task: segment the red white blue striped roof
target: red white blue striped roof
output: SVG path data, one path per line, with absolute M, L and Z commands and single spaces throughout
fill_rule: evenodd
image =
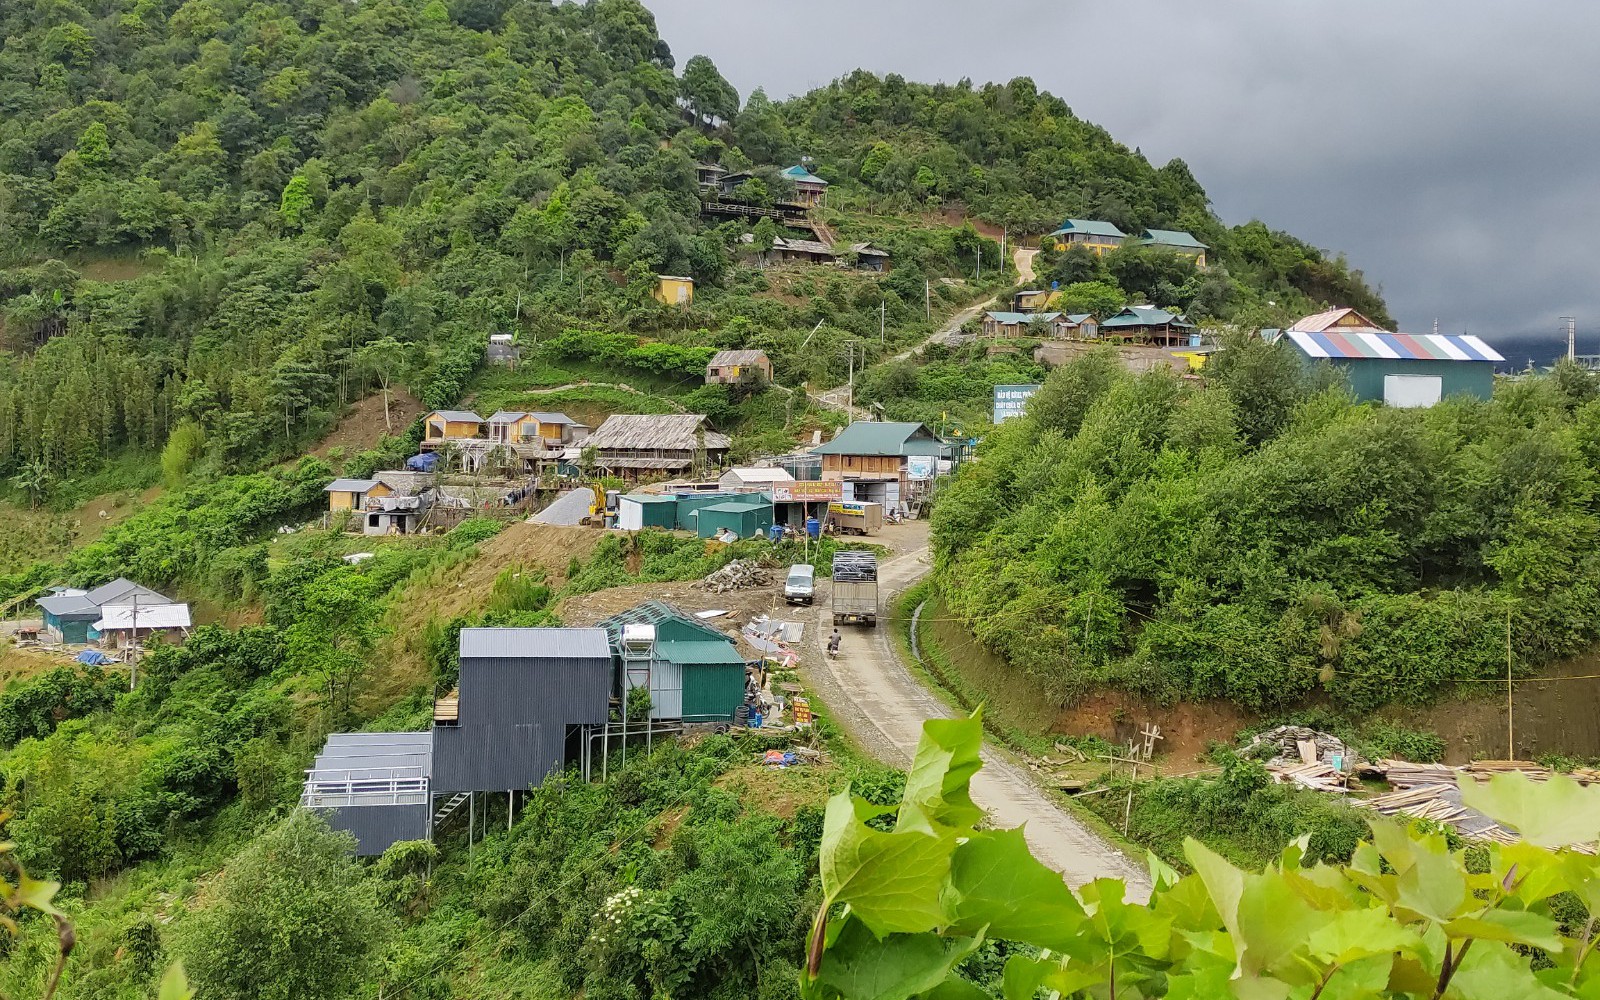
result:
M 1307 355 L 1314 358 L 1458 361 L 1476 362 L 1504 362 L 1503 356 L 1477 337 L 1430 334 L 1408 334 L 1367 331 L 1327 329 L 1322 331 L 1289 330 L 1287 335 L 1295 345 Z

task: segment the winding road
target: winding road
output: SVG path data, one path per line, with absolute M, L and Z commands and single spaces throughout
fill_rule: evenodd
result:
M 891 360 L 898 361 L 907 360 L 934 342 L 947 343 L 969 321 L 996 305 L 998 298 L 992 297 L 958 312 L 938 330 L 913 346 L 893 356 Z M 812 399 L 822 406 L 847 413 L 853 419 L 869 420 L 874 418 L 866 408 L 849 406 L 850 386 L 843 385 L 810 395 Z M 1033 261 L 1039 250 L 1019 248 L 1011 254 L 1021 282 L 1031 282 L 1035 276 Z
M 905 768 L 911 763 L 924 720 L 955 717 L 957 712 L 926 690 L 902 661 L 886 621 L 876 629 L 846 626 L 840 655 L 835 659 L 826 658 L 821 647 L 832 627 L 829 582 L 818 580 L 816 617 L 805 667 L 806 679 L 835 717 L 866 750 L 889 765 Z M 1025 836 L 1036 857 L 1061 874 L 1073 888 L 1102 877 L 1121 878 L 1127 885 L 1126 899 L 1144 901 L 1152 891 L 1147 871 L 1104 840 L 1078 818 L 1050 800 L 1027 769 L 1002 750 L 986 744 L 983 754 L 984 766 L 972 780 L 972 796 L 998 828 L 1025 826 Z M 886 528 L 885 535 L 904 546 L 901 552 L 879 564 L 880 608 L 889 608 L 895 596 L 917 582 L 930 570 L 927 521 Z

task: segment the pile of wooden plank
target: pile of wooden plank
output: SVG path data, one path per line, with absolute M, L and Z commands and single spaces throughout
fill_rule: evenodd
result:
M 1536 762 L 1501 760 L 1478 760 L 1460 767 L 1443 764 L 1421 764 L 1393 759 L 1382 759 L 1375 762 L 1361 765 L 1357 771 L 1363 775 L 1381 778 L 1397 788 L 1408 788 L 1426 784 L 1444 783 L 1454 785 L 1458 774 L 1463 774 L 1485 782 L 1495 774 L 1513 772 L 1523 774 L 1535 781 L 1547 780 L 1551 772 Z M 1565 774 L 1582 784 L 1600 783 L 1600 770 L 1578 769 Z
M 1426 820 L 1449 826 L 1465 839 L 1510 844 L 1519 841 L 1517 834 L 1463 803 L 1457 781 L 1460 774 L 1485 782 L 1496 773 L 1524 773 L 1534 780 L 1547 780 L 1550 772 L 1536 763 L 1523 761 L 1476 761 L 1459 768 L 1441 764 L 1422 764 L 1386 759 L 1364 766 L 1361 773 L 1382 776 L 1396 791 L 1355 802 L 1358 807 L 1372 809 L 1384 815 Z M 1600 775 L 1592 771 L 1574 772 L 1573 777 L 1584 783 L 1600 779 Z M 1594 854 L 1594 845 L 1573 845 L 1572 850 Z
M 1295 764 L 1274 762 L 1267 765 L 1267 770 L 1277 784 L 1292 783 L 1317 791 L 1341 794 L 1348 792 L 1346 775 L 1335 769 L 1329 764 L 1314 760 Z

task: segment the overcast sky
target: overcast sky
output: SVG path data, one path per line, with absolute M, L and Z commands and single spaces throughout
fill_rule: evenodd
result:
M 1560 315 L 1577 315 L 1582 351 L 1600 351 L 1600 54 L 1600 4 L 1592 0 L 1229 0 L 1225 3 L 1166 0 L 647 0 L 680 66 L 697 52 L 707 54 L 744 96 L 759 85 L 774 99 L 820 86 L 858 67 L 924 81 L 1003 81 L 1024 74 L 1158 165 L 1175 156 L 1186 160 L 1229 225 L 1257 218 L 1347 258 L 1382 290 L 1403 329 L 1501 335 L 1554 333 Z

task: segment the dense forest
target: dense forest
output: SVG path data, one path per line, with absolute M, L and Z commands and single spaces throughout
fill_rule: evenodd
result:
M 1222 352 L 1203 389 L 1185 386 L 1168 373 L 1127 374 L 1110 355 L 1089 355 L 1052 373 L 1021 419 L 1006 422 L 984 442 L 983 460 L 960 474 L 933 513 L 937 571 L 944 597 L 983 640 L 1067 700 L 1109 682 L 1160 700 L 1222 697 L 1254 710 L 1280 709 L 1323 691 L 1356 714 L 1390 702 L 1424 704 L 1459 683 L 1505 678 L 1508 654 L 1518 671 L 1584 649 L 1598 638 L 1596 470 L 1600 464 L 1600 396 L 1592 379 L 1575 367 L 1503 384 L 1490 402 L 1456 398 L 1424 411 L 1355 405 L 1329 372 L 1305 372 L 1285 346 L 1241 339 Z

